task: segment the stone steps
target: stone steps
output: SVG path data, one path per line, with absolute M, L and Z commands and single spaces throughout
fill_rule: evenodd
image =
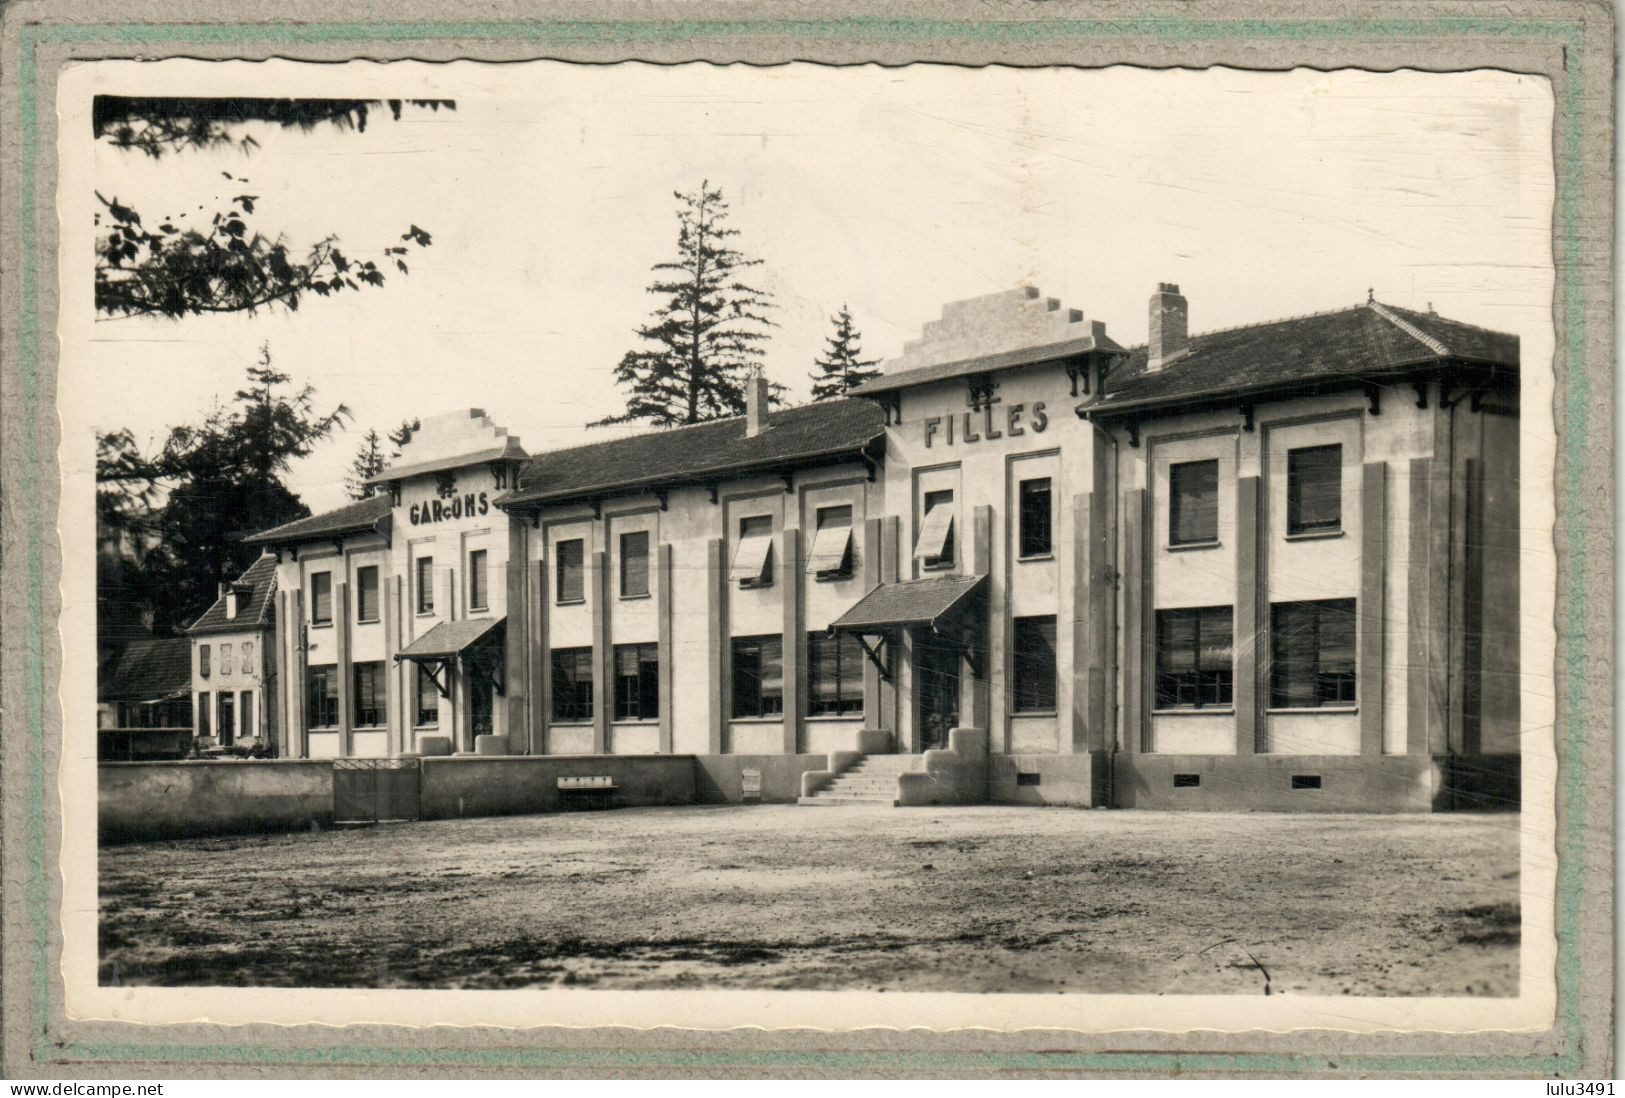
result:
M 919 755 L 868 755 L 843 772 L 829 785 L 812 796 L 799 798 L 798 803 L 803 805 L 824 806 L 850 804 L 875 804 L 895 806 L 898 798 L 898 778 L 900 774 L 919 770 L 924 762 Z

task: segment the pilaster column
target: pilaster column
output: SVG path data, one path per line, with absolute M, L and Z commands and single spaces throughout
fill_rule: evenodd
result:
M 1361 512 L 1361 552 L 1358 618 L 1358 674 L 1356 695 L 1360 712 L 1360 739 L 1362 755 L 1373 756 L 1383 753 L 1384 710 L 1386 593 L 1385 568 L 1387 525 L 1386 487 L 1386 462 L 1372 462 L 1364 465 L 1362 473 Z

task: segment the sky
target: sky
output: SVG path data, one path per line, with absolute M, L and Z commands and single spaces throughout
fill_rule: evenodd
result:
M 1526 370 L 1551 362 L 1551 96 L 1545 80 L 1506 73 L 1422 74 L 907 67 L 395 64 L 100 62 L 70 71 L 63 84 L 63 376 L 82 380 L 97 428 L 129 427 L 146 443 L 229 396 L 266 343 L 278 368 L 316 387 L 319 405 L 347 404 L 354 423 L 291 470 L 290 485 L 318 512 L 344 503 L 342 479 L 364 432 L 414 416 L 479 406 L 534 452 L 615 434 L 582 426 L 625 405 L 611 374 L 658 300 L 645 292 L 651 265 L 675 254 L 675 192 L 711 182 L 731 205 L 737 248 L 764 261 L 751 274 L 778 302 L 765 370 L 803 401 L 834 312 L 848 304 L 870 357 L 892 357 L 945 302 L 1031 284 L 1097 320 L 1125 347 L 1145 341 L 1148 297 L 1159 281 L 1178 282 L 1188 299 L 1193 333 L 1380 300 L 1520 334 Z M 97 190 L 143 211 L 181 216 L 236 193 L 257 194 L 257 228 L 281 230 L 299 248 L 335 232 L 350 255 L 372 258 L 415 223 L 435 240 L 382 288 L 249 315 L 91 320 L 90 225 Z M 455 98 L 456 111 L 376 118 L 365 132 L 250 127 L 259 148 L 184 152 L 156 160 L 91 141 L 84 113 L 95 90 L 129 94 L 248 94 Z

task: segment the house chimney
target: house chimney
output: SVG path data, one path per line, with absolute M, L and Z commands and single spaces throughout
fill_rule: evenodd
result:
M 237 590 L 233 587 L 227 589 L 225 596 L 226 601 L 225 606 L 227 619 L 234 619 L 238 616 L 239 608 L 239 599 Z
M 768 427 L 769 397 L 768 381 L 760 370 L 755 370 L 746 382 L 746 437 L 756 437 Z
M 1149 305 L 1148 371 L 1156 371 L 1188 352 L 1188 304 L 1186 298 L 1180 294 L 1178 284 L 1159 283 L 1159 288 L 1151 297 Z

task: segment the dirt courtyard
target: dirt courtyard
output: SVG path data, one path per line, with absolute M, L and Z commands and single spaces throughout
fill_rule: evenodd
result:
M 151 843 L 103 848 L 100 863 L 101 980 L 107 984 L 488 988 L 552 986 L 1046 992 L 1418 995 L 1516 995 L 1519 933 L 1518 822 L 1514 815 L 1306 816 L 976 807 L 920 809 L 754 806 L 645 809 L 401 824 L 323 833 Z

